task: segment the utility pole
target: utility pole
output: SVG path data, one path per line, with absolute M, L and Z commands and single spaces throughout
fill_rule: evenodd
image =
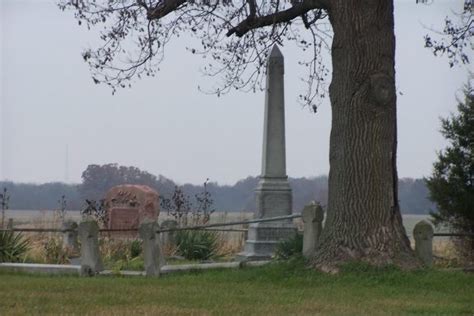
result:
M 69 150 L 68 145 L 66 145 L 65 160 L 65 183 L 69 183 Z

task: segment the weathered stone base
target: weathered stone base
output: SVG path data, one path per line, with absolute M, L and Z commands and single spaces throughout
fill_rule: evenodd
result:
M 278 243 L 284 240 L 286 240 L 296 235 L 297 231 L 296 227 L 291 223 L 259 223 L 250 225 L 248 232 L 248 238 L 243 252 L 238 254 L 236 259 L 240 261 L 261 260 L 268 260 L 274 255 L 275 249 Z
M 297 231 L 291 220 L 285 220 L 276 222 L 267 222 L 257 223 L 250 225 L 247 239 L 244 251 L 237 256 L 237 260 L 247 261 L 248 260 L 267 260 L 273 256 L 276 246 L 280 241 L 288 239 L 295 235 Z M 256 199 L 257 205 L 255 217 L 261 219 L 280 216 L 290 215 L 292 212 L 292 192 L 286 176 L 284 177 L 261 177 L 256 190 Z

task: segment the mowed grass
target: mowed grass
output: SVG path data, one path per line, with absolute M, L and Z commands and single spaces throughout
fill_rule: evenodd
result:
M 123 315 L 142 314 L 155 315 L 411 315 L 474 315 L 474 275 L 460 272 L 448 272 L 429 270 L 406 272 L 391 268 L 378 269 L 357 265 L 348 265 L 339 275 L 328 275 L 308 269 L 300 259 L 292 262 L 270 264 L 264 267 L 235 270 L 220 270 L 171 275 L 156 279 L 140 277 L 102 277 L 88 278 L 0 273 L 0 314 L 92 314 Z

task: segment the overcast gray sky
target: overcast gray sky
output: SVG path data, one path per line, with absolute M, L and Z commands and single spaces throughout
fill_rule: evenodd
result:
M 249 175 L 258 175 L 260 171 L 264 94 L 234 92 L 219 98 L 199 93 L 197 85 L 212 86 L 212 80 L 201 76 L 202 59 L 186 51 L 184 40 L 173 42 L 167 50 L 165 60 L 157 77 L 136 82 L 132 89 L 121 90 L 113 97 L 108 87 L 93 85 L 87 65 L 82 60 L 81 51 L 97 41 L 96 35 L 77 25 L 71 13 L 62 13 L 51 0 L 0 0 L 1 22 L 1 146 L 0 179 L 37 183 L 55 181 L 80 182 L 81 172 L 90 164 L 116 163 L 136 166 L 157 175 L 161 174 L 181 183 L 201 183 L 207 178 L 220 183 L 230 184 Z M 451 1 L 436 0 L 431 6 L 416 5 L 414 0 L 395 2 L 397 47 L 396 56 L 397 86 L 402 95 L 398 96 L 399 143 L 398 152 L 399 177 L 419 177 L 429 175 L 436 151 L 446 145 L 439 133 L 439 118 L 455 110 L 457 96 L 467 77 L 467 67 L 449 68 L 446 59 L 433 57 L 431 52 L 423 47 L 423 35 L 428 32 L 423 26 L 440 28 L 445 16 L 462 8 L 463 0 Z M 328 99 L 324 101 L 316 116 L 297 103 L 297 96 L 304 88 L 298 79 L 306 73 L 297 64 L 299 50 L 283 46 L 286 70 L 287 170 L 289 176 L 296 177 L 327 174 L 329 170 L 328 156 L 331 113 Z

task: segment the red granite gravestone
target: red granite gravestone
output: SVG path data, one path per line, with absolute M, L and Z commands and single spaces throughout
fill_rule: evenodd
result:
M 112 207 L 109 213 L 109 228 L 114 229 L 131 229 L 129 228 L 137 229 L 139 224 L 139 219 L 138 210 L 135 208 L 122 208 Z
M 105 204 L 107 209 L 108 221 L 108 229 L 138 229 L 139 225 L 146 219 L 157 220 L 159 213 L 159 196 L 157 192 L 148 186 L 140 185 L 120 185 L 114 187 L 108 191 L 105 197 Z

